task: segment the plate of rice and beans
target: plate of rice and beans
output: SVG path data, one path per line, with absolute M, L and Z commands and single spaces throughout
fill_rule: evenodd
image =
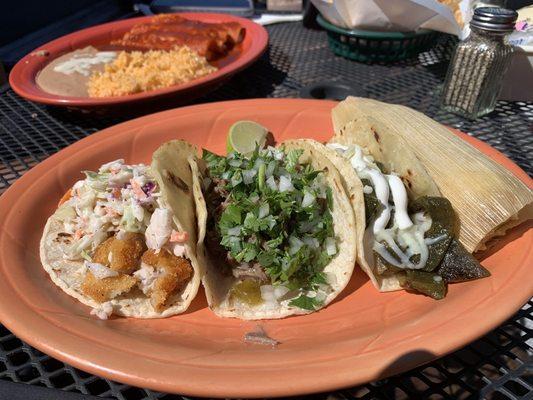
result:
M 191 100 L 215 88 L 235 73 L 245 68 L 259 58 L 268 45 L 268 34 L 263 27 L 249 20 L 229 15 L 204 13 L 179 13 L 135 18 L 99 25 L 70 34 L 43 45 L 21 59 L 15 66 L 10 75 L 10 84 L 18 94 L 30 100 L 45 104 L 87 109 L 134 103 L 168 97 L 181 101 Z

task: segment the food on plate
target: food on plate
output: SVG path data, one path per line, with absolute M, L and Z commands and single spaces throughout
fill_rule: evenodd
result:
M 421 113 L 404 106 L 387 104 L 369 99 L 349 97 L 335 108 L 332 114 L 334 129 L 337 137 L 343 127 L 352 124 L 365 124 L 367 129 L 372 129 L 370 119 L 379 121 L 384 130 L 390 132 L 389 136 L 400 136 L 445 198 L 449 200 L 460 221 L 458 239 L 470 253 L 484 250 L 493 244 L 511 228 L 533 218 L 533 193 L 529 187 L 503 166 L 486 156 L 442 125 Z
M 40 88 L 49 93 L 58 95 L 78 97 L 85 97 L 89 96 L 87 87 L 91 74 L 103 71 L 106 64 L 116 59 L 117 53 L 113 51 L 100 51 L 90 45 L 82 49 L 76 50 L 63 55 L 57 58 L 44 67 L 36 76 L 36 83 Z
M 326 146 L 331 149 L 327 155 L 340 171 L 345 188 L 349 194 L 355 213 L 358 242 L 358 263 L 371 279 L 374 285 L 381 291 L 397 290 L 403 288 L 418 292 L 437 299 L 445 297 L 448 283 L 459 282 L 486 277 L 490 275 L 460 242 L 459 227 L 463 222 L 459 219 L 451 202 L 444 196 L 405 140 L 380 121 L 350 106 L 348 99 L 333 110 L 336 133 Z M 432 138 L 427 134 L 425 139 L 430 142 Z
M 91 75 L 87 84 L 89 97 L 101 97 L 120 96 L 153 90 L 168 87 L 173 85 L 186 83 L 192 80 L 197 79 L 215 72 L 217 68 L 209 64 L 205 58 L 186 46 L 182 46 L 168 51 L 152 50 L 145 52 L 135 51 L 131 52 L 121 51 L 113 61 L 105 65 L 105 69 Z
M 163 14 L 151 18 L 149 22 L 134 25 L 122 38 L 113 40 L 103 47 L 111 47 L 114 51 L 103 51 L 91 46 L 62 55 L 45 66 L 36 76 L 37 85 L 46 92 L 60 96 L 100 98 L 104 97 L 121 96 L 149 91 L 189 82 L 215 72 L 219 69 L 208 62 L 223 57 L 244 39 L 245 30 L 238 22 L 208 23 L 187 19 L 175 14 Z
M 398 141 L 393 151 L 379 151 L 372 133 L 372 139 L 365 131 L 344 132 L 343 138 L 334 137 L 327 146 L 338 153 L 339 157 L 329 156 L 341 172 L 355 210 L 359 252 L 357 261 L 380 291 L 408 289 L 439 299 L 445 298 L 448 283 L 456 282 L 485 277 L 490 275 L 456 239 L 458 223 L 455 213 L 449 201 L 442 197 L 434 185 L 424 186 L 421 191 L 419 182 L 417 177 L 425 173 L 410 156 L 400 159 L 391 154 L 405 154 L 405 147 Z M 385 145 L 392 144 L 398 138 L 385 138 L 385 133 L 377 127 L 374 132 L 382 139 Z
M 187 19 L 175 14 L 162 14 L 154 17 L 148 22 L 135 25 L 120 39 L 114 40 L 112 44 L 125 47 L 129 49 L 148 50 L 170 50 L 178 46 L 187 46 L 209 61 L 225 56 L 234 46 L 242 42 L 246 31 L 238 22 L 209 23 Z
M 197 241 L 195 210 L 192 185 L 192 169 L 196 170 L 195 148 L 185 142 L 173 141 L 162 145 L 154 154 L 151 166 L 141 164 L 129 165 L 120 159 L 103 165 L 96 172 L 84 171 L 86 177 L 76 183 L 62 199 L 58 209 L 48 220 L 41 240 L 40 251 L 42 264 L 54 283 L 67 293 L 93 309 L 90 313 L 104 319 L 113 314 L 141 318 L 154 318 L 170 316 L 185 311 L 197 292 L 201 280 L 202 270 L 196 259 Z
M 203 184 L 204 197 L 198 197 L 197 209 L 201 247 L 198 254 L 205 258 L 206 270 L 203 282 L 210 308 L 219 316 L 246 319 L 269 319 L 313 312 L 329 304 L 346 286 L 353 272 L 356 256 L 355 222 L 353 212 L 335 166 L 327 158 L 321 157 L 304 139 L 283 142 L 279 148 L 258 146 L 251 154 L 230 153 L 224 157 L 204 150 L 199 183 Z

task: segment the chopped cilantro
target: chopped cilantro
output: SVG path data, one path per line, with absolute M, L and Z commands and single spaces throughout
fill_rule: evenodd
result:
M 300 292 L 300 296 L 291 301 L 290 305 L 310 310 L 316 309 L 321 303 L 316 299 L 305 296 L 307 292 L 328 284 L 323 271 L 334 255 L 328 255 L 326 243 L 335 238 L 332 215 L 333 201 L 331 189 L 325 183 L 322 171 L 316 170 L 309 164 L 299 163 L 303 150 L 258 149 L 251 156 L 231 153 L 224 157 L 203 150 L 211 179 L 223 190 L 218 190 L 219 203 L 224 203 L 216 217 L 215 227 L 221 239 L 220 243 L 237 263 L 259 264 L 274 285 L 279 284 Z M 280 181 L 288 181 L 292 184 L 280 190 Z
M 302 294 L 297 298 L 290 301 L 289 304 L 291 306 L 298 307 L 307 310 L 311 310 L 311 311 L 315 310 L 318 306 L 322 305 L 322 302 L 319 302 L 316 298 L 312 298 L 304 295 Z

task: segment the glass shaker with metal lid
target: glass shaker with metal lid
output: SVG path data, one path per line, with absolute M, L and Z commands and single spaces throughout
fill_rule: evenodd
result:
M 500 91 L 504 75 L 509 65 L 513 47 L 505 42 L 506 35 L 513 31 L 517 16 L 516 12 L 508 9 L 492 7 L 482 7 L 474 10 L 474 14 L 470 23 L 471 33 L 464 41 L 458 44 L 447 73 L 441 101 L 446 110 L 473 119 L 493 111 Z

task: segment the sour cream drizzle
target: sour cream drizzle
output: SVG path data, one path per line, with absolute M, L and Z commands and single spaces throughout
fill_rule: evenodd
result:
M 445 237 L 440 237 L 424 239 L 424 234 L 431 228 L 431 219 L 422 213 L 414 214 L 415 223 L 411 219 L 407 211 L 408 199 L 406 190 L 401 178 L 393 174 L 383 174 L 374 162 L 372 157 L 364 154 L 362 148 L 356 145 L 347 146 L 336 143 L 331 143 L 326 146 L 335 150 L 344 157 L 349 159 L 351 164 L 359 178 L 370 180 L 377 199 L 381 202 L 384 208 L 380 215 L 374 220 L 371 226 L 374 237 L 373 249 L 387 262 L 399 268 L 422 269 L 426 264 L 429 254 L 428 246 L 438 242 Z M 394 219 L 392 228 L 386 229 L 391 217 L 391 213 L 394 208 Z M 416 264 L 411 261 L 411 257 L 416 254 L 421 256 Z M 393 205 L 389 204 L 389 199 L 392 194 Z M 402 251 L 402 247 L 407 249 Z
M 116 58 L 116 52 L 110 51 L 105 51 L 99 52 L 93 55 L 91 54 L 82 54 L 76 55 L 72 58 L 57 65 L 52 70 L 69 75 L 75 72 L 79 73 L 85 76 L 89 76 L 91 67 L 98 64 L 106 64 L 112 61 Z

